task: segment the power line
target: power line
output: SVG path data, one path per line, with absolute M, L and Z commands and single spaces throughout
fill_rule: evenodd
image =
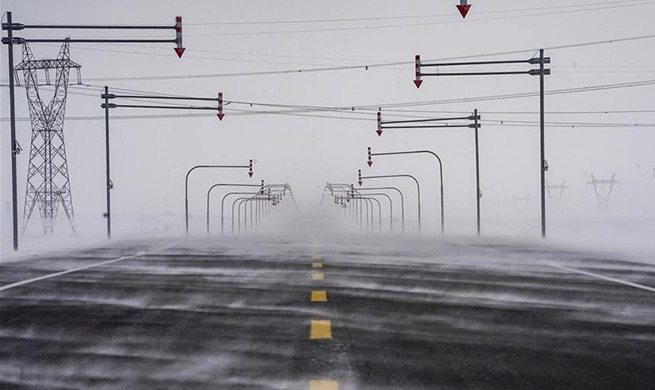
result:
M 212 26 L 241 25 L 296 24 L 327 23 L 358 22 L 367 21 L 388 20 L 411 19 L 419 19 L 443 17 L 454 17 L 452 12 L 447 14 L 413 15 L 378 17 L 344 18 L 334 19 L 316 19 L 294 20 L 272 21 L 252 21 L 230 22 L 207 22 L 185 23 L 186 26 Z M 537 11 L 556 9 L 562 9 L 588 7 L 595 7 L 601 5 L 605 6 L 615 4 L 632 4 L 635 0 L 629 1 L 600 2 L 577 4 L 572 4 L 559 6 L 528 8 L 519 9 L 513 8 L 508 10 L 486 11 L 476 11 L 476 14 L 496 14 L 500 13 L 504 14 L 516 12 Z
M 447 99 L 409 102 L 368 105 L 328 106 L 323 106 L 301 105 L 269 103 L 238 101 L 225 101 L 232 104 L 267 107 L 289 109 L 295 109 L 321 111 L 345 111 L 368 110 L 376 110 L 382 108 L 397 108 L 459 103 L 472 102 L 502 100 L 533 97 L 539 94 L 536 92 L 524 92 L 518 93 Z M 548 95 L 558 95 L 587 92 L 611 90 L 637 87 L 655 85 L 655 79 L 637 81 L 611 84 L 595 85 L 553 90 L 544 92 Z
M 214 33 L 196 34 L 187 34 L 188 37 L 203 37 L 226 36 L 246 36 L 267 35 L 307 33 L 316 33 L 346 31 L 355 31 L 400 28 L 441 25 L 461 23 L 460 19 L 455 21 L 428 22 L 401 24 L 372 26 L 356 27 L 341 27 L 310 29 L 296 30 L 258 31 Z M 524 15 L 515 15 L 485 18 L 475 18 L 471 19 L 466 23 L 480 22 L 498 20 L 515 19 L 566 14 L 621 8 L 625 6 L 625 4 L 605 6 L 576 10 L 565 10 Z M 646 1 L 636 2 L 631 3 L 631 7 L 636 6 L 653 5 L 655 1 Z
M 355 70 L 365 70 L 403 65 L 414 64 L 414 61 L 398 61 L 392 62 L 354 65 L 282 70 L 272 70 L 245 72 L 182 75 L 138 76 L 84 78 L 90 81 L 146 81 L 169 80 L 182 80 L 214 78 L 254 76 L 294 74 L 332 71 Z M 545 50 L 560 50 L 581 47 L 585 47 L 617 43 L 650 39 L 655 38 L 655 34 L 648 34 L 639 36 L 578 43 L 546 47 L 542 48 Z M 475 58 L 494 57 L 505 55 L 516 54 L 532 53 L 537 49 L 524 49 L 522 50 L 516 50 L 500 52 L 461 56 L 426 60 L 432 62 L 458 60 Z
M 252 76 L 294 74 L 332 71 L 353 70 L 364 70 L 401 65 L 414 64 L 414 61 L 398 61 L 392 62 L 343 66 L 310 68 L 302 69 L 261 71 L 247 72 L 223 73 L 187 75 L 149 76 L 91 78 L 86 80 L 98 81 L 159 80 L 173 80 L 214 78 Z M 586 47 L 624 42 L 651 39 L 655 38 L 655 34 L 649 34 L 638 36 L 579 43 L 545 47 L 544 50 L 560 50 L 581 47 Z M 432 62 L 491 57 L 514 54 L 534 53 L 535 49 L 518 50 L 452 57 L 426 60 Z
M 450 104 L 463 102 L 514 99 L 535 96 L 535 93 L 523 93 L 485 96 L 470 98 L 424 101 L 396 103 L 378 105 L 337 107 L 279 104 L 270 103 L 242 102 L 226 102 L 237 104 L 252 106 L 261 106 L 275 108 L 280 108 L 281 110 L 266 111 L 242 110 L 236 109 L 230 110 L 236 112 L 232 116 L 270 114 L 281 115 L 316 116 L 316 112 L 354 113 L 361 114 L 359 111 L 373 111 L 380 108 L 385 108 L 386 113 L 387 108 L 410 107 L 444 104 Z M 645 80 L 636 82 L 591 86 L 573 88 L 550 91 L 546 93 L 550 95 L 555 95 L 617 89 L 653 85 L 655 85 L 655 80 Z M 372 121 L 374 118 L 356 118 L 350 117 L 339 117 L 334 119 L 347 119 Z M 613 112 L 620 113 L 632 113 L 635 111 L 602 111 L 605 113 Z M 640 112 L 653 112 L 654 110 L 643 110 Z M 29 120 L 29 118 L 16 118 L 19 120 Z M 598 111 L 591 111 L 585 113 L 598 113 Z M 319 116 L 317 117 L 330 118 L 329 116 Z M 154 117 L 170 117 L 158 115 Z M 9 118 L 1 118 L 4 122 Z M 564 112 L 567 114 L 571 114 L 575 112 Z M 628 125 L 620 124 L 624 127 Z M 528 124 L 529 122 L 521 122 Z M 93 95 L 85 94 L 87 96 Z

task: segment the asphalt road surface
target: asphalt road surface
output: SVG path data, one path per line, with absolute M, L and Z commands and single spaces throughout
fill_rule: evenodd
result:
M 376 239 L 333 239 L 320 242 L 271 239 L 230 241 L 192 240 L 177 242 L 127 243 L 0 264 L 0 389 L 544 389 L 655 389 L 655 266 L 608 256 L 505 243 Z

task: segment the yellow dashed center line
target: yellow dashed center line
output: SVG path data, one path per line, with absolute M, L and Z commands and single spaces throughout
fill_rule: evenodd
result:
M 339 388 L 338 384 L 336 381 L 328 380 L 311 380 L 309 383 L 309 390 L 338 390 Z
M 311 320 L 310 335 L 310 339 L 325 339 L 332 340 L 331 325 L 330 320 Z M 309 390 L 338 390 L 339 386 L 337 381 L 320 379 L 321 380 L 309 380 Z M 311 302 L 327 302 L 327 292 L 324 290 L 311 290 Z M 323 265 L 319 256 L 313 256 L 312 269 L 322 269 Z M 314 271 L 312 273 L 312 280 L 324 280 L 326 275 L 322 272 Z
M 327 302 L 327 295 L 326 291 L 318 290 L 314 291 L 311 291 L 311 302 Z
M 330 320 L 311 320 L 311 324 L 310 339 L 332 339 Z

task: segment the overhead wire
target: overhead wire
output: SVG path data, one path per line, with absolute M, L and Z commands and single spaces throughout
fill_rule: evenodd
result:
M 226 22 L 198 22 L 184 23 L 188 26 L 212 26 L 235 25 L 281 24 L 296 24 L 315 23 L 354 22 L 384 20 L 411 19 L 418 19 L 440 17 L 452 17 L 454 13 L 447 14 L 409 15 L 378 17 L 344 18 L 332 19 L 316 19 L 294 20 L 270 21 L 248 21 Z M 536 11 L 554 9 L 562 9 L 586 7 L 593 7 L 601 5 L 624 4 L 633 4 L 635 0 L 621 0 L 623 1 L 600 2 L 551 6 L 545 7 L 523 8 L 515 8 L 503 10 L 489 11 L 485 11 L 475 12 L 478 14 L 491 14 L 517 12 Z
M 296 74 L 335 71 L 354 70 L 365 70 L 381 68 L 387 68 L 402 65 L 414 64 L 414 61 L 397 61 L 393 62 L 386 62 L 366 64 L 304 68 L 281 70 L 271 70 L 244 72 L 222 73 L 213 73 L 182 75 L 133 76 L 111 77 L 97 77 L 85 78 L 85 80 L 92 81 L 150 81 L 173 80 L 185 80 L 214 78 L 235 77 Z M 655 34 L 647 34 L 643 35 L 613 39 L 609 39 L 543 47 L 544 50 L 551 51 L 618 43 L 623 42 L 644 40 L 655 38 Z M 479 58 L 494 57 L 515 54 L 535 53 L 536 48 L 516 50 L 469 55 L 450 57 L 435 59 L 425 59 L 424 62 L 435 62 Z
M 461 23 L 460 19 L 451 21 L 442 21 L 386 25 L 353 27 L 339 27 L 296 30 L 280 30 L 258 31 L 234 32 L 194 34 L 185 34 L 189 37 L 239 36 L 248 36 L 290 34 L 299 34 L 347 31 L 377 30 L 381 29 L 400 28 L 442 25 Z M 618 5 L 601 6 L 593 8 L 574 10 L 569 9 L 543 13 L 539 13 L 523 15 L 513 15 L 484 18 L 471 18 L 466 23 L 471 23 L 488 21 L 525 18 L 566 14 L 613 9 L 624 7 L 625 3 Z M 633 1 L 630 6 L 642 6 L 655 4 L 655 1 Z

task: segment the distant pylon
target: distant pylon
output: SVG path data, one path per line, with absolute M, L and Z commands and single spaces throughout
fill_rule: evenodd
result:
M 559 207 L 560 202 L 563 196 L 565 190 L 569 188 L 566 184 L 566 180 L 563 180 L 561 185 L 552 185 L 546 180 L 546 189 L 549 197 L 556 207 Z
M 15 67 L 16 72 L 22 69 L 32 128 L 32 132 L 23 219 L 22 232 L 26 230 L 34 209 L 37 204 L 42 222 L 44 234 L 53 233 L 60 203 L 70 223 L 71 229 L 75 232 L 73 207 L 64 137 L 64 119 L 70 68 L 76 69 L 79 83 L 81 66 L 70 59 L 69 42 L 64 42 L 56 59 L 35 60 L 31 50 L 27 43 L 23 43 L 23 61 Z M 42 85 L 51 85 L 50 69 L 55 69 L 54 96 L 47 104 L 43 102 L 39 88 Z M 38 70 L 44 71 L 43 79 L 39 80 Z
M 620 182 L 615 179 L 615 174 L 614 172 L 609 180 L 597 180 L 593 174 L 591 174 L 591 181 L 587 182 L 587 185 L 592 185 L 594 189 L 598 202 L 599 206 L 599 210 L 607 209 L 609 200 L 616 183 L 620 186 Z
M 518 211 L 525 211 L 529 205 L 531 200 L 531 197 L 529 192 L 526 197 L 518 197 L 513 192 L 512 197 L 512 199 L 510 199 L 513 203 L 515 207 Z

